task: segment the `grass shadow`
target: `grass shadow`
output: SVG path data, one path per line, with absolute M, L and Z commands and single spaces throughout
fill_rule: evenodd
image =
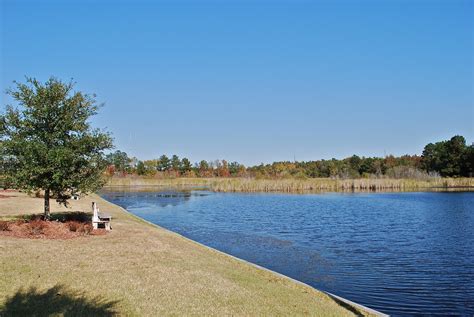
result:
M 8 298 L 5 304 L 0 309 L 0 316 L 49 316 L 53 315 L 72 316 L 114 316 L 118 315 L 114 308 L 119 301 L 109 301 L 100 296 L 92 298 L 86 297 L 84 293 L 77 292 L 69 290 L 61 285 L 57 285 L 45 291 L 40 291 L 36 288 L 32 287 L 27 290 L 20 289 L 12 297 Z
M 58 221 L 63 222 L 72 221 L 83 222 L 83 223 L 92 221 L 92 215 L 93 214 L 79 211 L 74 211 L 72 212 L 60 212 L 52 213 L 50 217 L 51 222 L 52 221 Z
M 83 223 L 92 222 L 92 214 L 90 213 L 79 211 L 68 211 L 66 212 L 57 212 L 51 213 L 49 220 L 52 221 L 66 222 L 71 221 L 75 221 Z M 26 221 L 39 220 L 43 220 L 44 216 L 41 214 L 24 214 L 26 215 L 21 215 L 14 218 Z

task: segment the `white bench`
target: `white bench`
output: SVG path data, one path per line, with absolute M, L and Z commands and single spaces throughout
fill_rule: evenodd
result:
M 93 229 L 98 229 L 100 224 L 104 224 L 105 229 L 108 231 L 112 229 L 111 226 L 111 221 L 112 217 L 110 215 L 103 213 L 100 212 L 95 202 L 92 203 L 93 214 L 92 221 Z

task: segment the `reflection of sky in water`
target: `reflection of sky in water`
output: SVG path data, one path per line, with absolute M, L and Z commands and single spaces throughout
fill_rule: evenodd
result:
M 373 308 L 396 315 L 415 314 L 474 314 L 474 228 L 474 193 L 415 193 L 294 195 L 278 194 L 219 194 L 200 191 L 165 191 L 161 192 L 103 192 L 105 198 L 120 205 L 136 215 L 207 245 L 306 282 L 318 288 L 332 292 Z

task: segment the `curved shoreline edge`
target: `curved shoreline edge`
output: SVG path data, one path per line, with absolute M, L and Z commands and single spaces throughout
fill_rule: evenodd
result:
M 142 218 L 136 215 L 124 208 L 104 198 L 100 194 L 96 194 L 97 196 L 120 209 L 127 214 L 135 218 L 140 221 L 159 229 L 164 230 L 190 242 L 191 242 L 207 249 L 218 253 L 236 260 L 242 263 L 244 263 L 258 269 L 266 271 L 293 282 L 303 286 L 311 288 L 317 291 L 325 294 L 329 296 L 335 300 L 343 303 L 351 307 L 354 307 L 380 317 L 386 317 L 391 316 L 365 306 L 328 292 L 320 290 L 310 285 L 300 281 L 278 272 L 269 269 L 259 265 L 237 257 L 206 245 L 186 237 L 178 233 L 168 229 L 160 226 Z

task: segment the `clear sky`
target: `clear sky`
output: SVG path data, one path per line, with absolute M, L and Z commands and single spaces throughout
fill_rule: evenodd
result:
M 1 0 L 1 71 L 2 107 L 9 101 L 3 92 L 15 80 L 23 80 L 25 75 L 45 80 L 52 75 L 67 80 L 73 77 L 79 90 L 98 94 L 97 100 L 106 104 L 93 123 L 114 133 L 117 148 L 143 159 L 153 158 L 163 153 L 186 156 L 193 161 L 223 159 L 250 164 L 280 160 L 306 160 L 348 156 L 354 154 L 376 156 L 420 153 L 426 143 L 446 139 L 455 134 L 464 135 L 470 143 L 474 140 L 474 50 L 474 1 L 436 0 L 408 1 L 167 1 L 21 1 Z

